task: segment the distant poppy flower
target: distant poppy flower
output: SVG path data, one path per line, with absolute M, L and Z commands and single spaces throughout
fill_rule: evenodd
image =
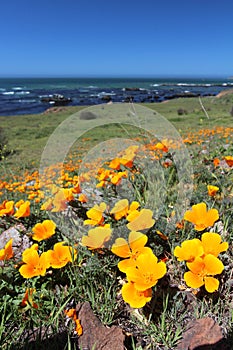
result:
M 82 203 L 87 203 L 88 202 L 88 198 L 85 194 L 81 193 L 79 196 L 78 201 L 80 201 Z
M 59 242 L 54 245 L 54 246 L 53 250 L 50 250 L 46 252 L 47 254 L 47 258 L 51 267 L 56 269 L 64 267 L 67 263 L 72 262 L 76 259 L 77 253 L 77 251 L 73 248 L 69 246 L 64 245 L 65 242 Z
M 10 201 L 6 200 L 1 204 L 0 205 L 0 216 L 7 215 L 13 215 L 14 213 L 14 201 Z
M 219 158 L 214 158 L 213 163 L 215 167 L 218 167 L 220 163 L 220 162 Z
M 51 237 L 51 236 L 55 234 L 56 224 L 51 220 L 45 220 L 41 223 L 37 223 L 32 229 L 33 234 L 31 238 L 37 241 L 41 241 Z
M 26 201 L 20 205 L 18 209 L 14 215 L 17 218 L 26 217 L 30 216 L 30 202 L 28 201 Z
M 225 156 L 224 158 L 226 163 L 227 163 L 229 167 L 232 167 L 233 165 L 233 156 Z
M 47 210 L 45 211 L 49 210 L 48 211 L 52 209 L 53 207 L 53 200 L 52 198 L 48 198 L 46 201 L 46 202 L 43 203 L 40 208 L 42 210 Z
M 118 172 L 111 175 L 110 178 L 110 182 L 115 185 L 119 185 L 122 179 L 123 178 L 127 178 L 128 174 L 127 171 L 121 171 L 123 172 Z
M 192 288 L 198 288 L 204 285 L 206 290 L 211 293 L 218 290 L 219 285 L 219 281 L 215 278 L 211 276 L 221 274 L 224 269 L 224 266 L 220 260 L 216 257 L 211 254 L 207 254 L 203 258 L 197 257 L 193 262 L 187 263 L 187 267 L 191 270 L 184 274 L 184 279 L 187 285 Z
M 145 304 L 151 300 L 152 296 L 152 289 L 150 288 L 147 289 L 142 291 L 137 290 L 133 282 L 129 282 L 125 284 L 124 284 L 121 291 L 122 292 L 122 296 L 125 302 L 126 302 L 133 308 L 141 308 L 146 305 Z
M 149 209 L 143 209 L 139 212 L 141 213 L 133 220 L 127 224 L 128 229 L 134 231 L 140 231 L 142 230 L 151 228 L 154 225 L 155 221 L 156 220 L 152 219 L 153 212 Z M 129 221 L 129 216 L 128 219 Z
M 217 210 L 213 209 L 207 210 L 207 208 L 206 204 L 202 202 L 192 206 L 192 210 L 186 211 L 184 215 L 184 220 L 188 221 L 194 224 L 194 228 L 198 231 L 201 231 L 211 226 L 219 219 L 219 215 Z
M 68 189 L 62 188 L 56 193 L 54 198 L 53 201 L 54 208 L 52 210 L 53 212 L 57 212 L 64 211 L 67 207 L 67 203 L 75 198 L 74 197 L 72 190 L 73 189 Z
M 181 243 L 181 247 L 179 246 L 175 247 L 174 252 L 174 256 L 177 257 L 178 261 L 182 261 L 184 260 L 190 262 L 194 261 L 196 259 L 194 258 L 201 257 L 204 253 L 204 249 L 202 243 L 199 239 L 193 238 L 195 239 L 188 240 Z
M 0 249 L 0 261 L 7 260 L 11 259 L 14 255 L 14 254 L 12 246 L 13 239 L 12 238 L 4 245 L 6 246 L 2 249 Z
M 138 232 L 133 231 L 129 233 L 128 243 L 124 238 L 117 238 L 115 242 L 112 246 L 112 247 L 111 251 L 116 255 L 122 257 L 120 258 L 125 258 L 125 260 L 123 260 L 118 263 L 118 267 L 120 271 L 125 272 L 126 272 L 127 268 L 129 267 L 136 266 L 136 260 L 139 255 L 143 253 L 152 252 L 150 248 L 144 246 L 147 242 L 148 238 L 147 236 L 139 232 Z
M 82 244 L 92 250 L 92 249 L 96 249 L 103 248 L 106 242 L 110 240 L 112 229 L 104 227 L 96 227 L 96 228 L 89 230 L 88 235 L 82 237 Z
M 123 165 L 123 166 L 131 168 L 133 165 L 133 161 L 128 159 L 120 158 L 116 158 L 114 159 L 110 162 L 108 166 L 109 166 L 109 168 L 116 170 L 120 170 L 121 165 Z
M 137 267 L 129 267 L 126 271 L 128 281 L 134 282 L 134 287 L 139 291 L 143 291 L 150 288 L 155 285 L 158 281 L 158 279 L 162 278 L 166 273 L 166 264 L 161 261 L 159 263 L 157 258 L 152 252 L 144 254 L 140 254 L 137 259 Z
M 219 190 L 219 187 L 211 185 L 207 185 L 208 195 L 213 197 L 213 195 L 214 197 Z
M 103 202 L 99 204 L 101 205 L 94 205 L 94 207 L 89 210 L 88 210 L 86 214 L 89 219 L 88 219 L 84 221 L 84 225 L 91 225 L 93 226 L 98 225 L 102 225 L 104 221 L 104 219 L 103 214 L 106 209 L 107 205 Z

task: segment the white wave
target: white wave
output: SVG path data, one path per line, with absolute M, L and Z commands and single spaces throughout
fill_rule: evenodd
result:
M 2 93 L 4 95 L 13 95 L 16 93 L 13 91 L 7 91 Z
M 156 86 L 154 87 L 159 86 L 161 85 L 156 83 L 154 84 L 149 85 L 152 86 Z
M 20 87 L 13 87 L 12 90 L 22 90 L 24 88 Z
M 7 90 L 3 88 L 0 88 L 1 93 L 2 92 Z
M 98 86 L 94 86 L 91 85 L 87 87 L 91 89 L 98 88 Z
M 104 92 L 100 92 L 97 96 L 99 97 L 108 96 L 114 96 L 117 94 L 113 92 L 112 93 L 106 92 L 102 91 Z
M 19 95 L 26 95 L 30 94 L 30 91 L 18 91 L 14 94 Z
M 25 99 L 21 99 L 16 102 L 25 103 L 36 103 L 37 101 L 38 100 L 32 99 L 33 100 L 27 99 L 29 100 Z

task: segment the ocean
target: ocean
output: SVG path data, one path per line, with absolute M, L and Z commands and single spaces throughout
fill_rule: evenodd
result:
M 61 95 L 68 99 L 67 105 L 71 106 L 82 105 L 91 105 L 105 103 L 110 101 L 115 102 L 127 102 L 132 101 L 136 103 L 144 103 L 160 102 L 179 97 L 206 96 L 213 96 L 226 89 L 233 88 L 233 80 L 228 78 L 222 79 L 194 79 L 176 78 L 171 79 L 167 78 L 0 78 L 0 115 L 4 116 L 41 113 L 55 105 L 52 97 L 56 94 Z

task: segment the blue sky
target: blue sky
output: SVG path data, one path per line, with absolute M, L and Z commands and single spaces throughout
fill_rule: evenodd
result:
M 119 0 L 115 1 L 99 0 L 3 0 L 1 4 L 0 21 L 0 77 L 13 76 L 208 76 L 233 76 L 233 27 L 232 23 L 233 7 L 233 0 L 162 0 Z

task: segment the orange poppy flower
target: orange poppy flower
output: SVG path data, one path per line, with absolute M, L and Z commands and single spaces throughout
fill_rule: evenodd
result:
M 224 158 L 226 163 L 227 163 L 229 167 L 232 167 L 233 165 L 233 156 L 225 156 Z
M 6 243 L 4 248 L 0 250 L 0 261 L 7 260 L 11 259 L 14 255 L 13 249 L 12 248 L 12 244 L 13 240 L 12 238 Z
M 74 197 L 72 190 L 73 189 L 68 189 L 62 188 L 56 193 L 53 202 L 54 207 L 52 210 L 53 212 L 57 212 L 64 211 L 67 207 L 67 203 L 75 198 Z
M 147 289 L 142 291 L 137 290 L 133 282 L 129 282 L 125 284 L 124 284 L 121 291 L 122 292 L 122 296 L 125 302 L 126 302 L 133 308 L 141 308 L 146 305 L 145 304 L 151 300 L 152 296 L 152 289 L 150 288 Z
M 85 194 L 81 193 L 79 196 L 78 201 L 80 201 L 82 203 L 87 203 L 88 202 L 88 198 Z
M 51 220 L 45 220 L 41 223 L 37 223 L 32 229 L 33 234 L 34 233 L 31 238 L 37 241 L 41 241 L 51 237 L 51 236 L 55 234 L 56 224 Z
M 137 232 L 133 231 L 129 233 L 128 243 L 124 238 L 117 238 L 115 242 L 112 246 L 112 247 L 111 251 L 116 255 L 122 258 L 126 258 L 126 259 L 119 262 L 118 265 L 119 270 L 125 273 L 128 267 L 136 266 L 136 260 L 139 255 L 143 253 L 152 252 L 150 248 L 144 246 L 147 242 L 148 238 L 147 236 L 139 232 Z
M 47 268 L 49 268 L 50 264 L 48 258 L 47 252 L 45 252 L 40 255 L 38 253 L 36 249 L 36 244 L 34 248 L 32 248 L 32 247 L 25 250 L 23 254 L 22 259 L 25 264 L 22 265 L 19 270 L 20 274 L 25 278 L 31 278 L 37 276 L 44 276 L 46 273 Z M 38 244 L 37 247 L 38 249 Z
M 22 301 L 20 305 L 22 306 L 20 307 L 25 307 L 29 305 L 30 306 L 34 308 L 38 309 L 38 305 L 34 302 L 32 298 L 33 294 L 35 291 L 35 289 L 33 288 L 27 288 L 24 296 Z
M 218 274 L 221 274 L 224 269 L 224 266 L 220 260 L 216 257 L 211 254 L 207 254 L 203 258 L 197 257 L 193 262 L 187 263 L 187 267 L 191 270 L 184 274 L 184 279 L 187 285 L 192 288 L 198 288 L 204 285 L 206 290 L 211 293 L 218 290 L 219 285 L 219 281 L 215 278 L 211 276 Z
M 204 249 L 202 243 L 199 239 L 193 238 L 195 239 L 188 240 L 181 243 L 181 247 L 179 246 L 175 247 L 174 252 L 174 256 L 177 257 L 178 261 L 182 261 L 184 260 L 190 262 L 194 261 L 196 259 L 194 258 L 201 257 L 204 253 Z
M 31 202 L 27 201 L 23 203 L 19 206 L 19 207 L 15 214 L 13 215 L 17 218 L 26 217 L 30 215 L 30 203 Z
M 82 244 L 92 250 L 92 249 L 96 249 L 103 248 L 105 243 L 110 240 L 112 230 L 110 228 L 102 227 L 97 227 L 88 231 L 88 236 L 83 236 L 82 239 Z
M 126 271 L 128 281 L 134 282 L 134 287 L 139 291 L 144 291 L 150 288 L 155 285 L 158 281 L 158 279 L 162 278 L 166 273 L 166 264 L 163 262 L 159 262 L 156 256 L 152 252 L 144 254 L 140 254 L 137 258 L 137 262 L 136 267 L 129 267 Z
M 213 163 L 215 167 L 218 167 L 220 163 L 220 162 L 219 158 L 214 158 Z
M 120 184 L 120 183 L 122 179 L 123 178 L 127 178 L 128 174 L 127 171 L 123 171 L 123 172 L 114 173 L 110 176 L 110 180 L 112 184 L 116 185 Z
M 187 211 L 184 215 L 184 220 L 186 220 L 194 224 L 194 228 L 198 231 L 201 231 L 208 227 L 213 226 L 213 225 L 219 218 L 218 210 L 214 209 L 207 210 L 207 205 L 203 202 L 192 206 L 192 210 Z
M 219 187 L 211 185 L 207 185 L 208 195 L 213 197 L 213 195 L 214 197 L 219 190 Z
M 149 209 L 142 209 L 135 219 L 129 216 L 128 216 L 127 220 L 133 220 L 127 224 L 128 229 L 132 231 L 140 231 L 142 230 L 151 228 L 154 225 L 155 221 L 156 220 L 152 219 L 153 212 Z
M 98 225 L 102 225 L 104 221 L 104 219 L 103 214 L 106 209 L 107 205 L 103 202 L 99 204 L 101 205 L 94 205 L 94 207 L 89 210 L 88 210 L 86 214 L 89 219 L 88 219 L 84 221 L 84 225 L 91 225 L 93 226 Z
M 51 267 L 56 269 L 64 267 L 67 263 L 72 262 L 76 259 L 77 255 L 77 251 L 73 248 L 69 246 L 65 246 L 64 243 L 66 242 L 59 242 L 54 245 L 54 246 L 53 250 L 50 250 L 46 252 L 47 256 L 47 258 Z
M 110 214 L 113 214 L 115 219 L 118 220 L 119 220 L 124 217 L 126 217 L 128 213 L 129 203 L 127 199 L 122 199 L 116 203 L 114 207 L 110 212 Z
M 80 320 L 77 317 L 76 309 L 71 309 L 67 310 L 64 310 L 65 313 L 67 317 L 68 317 L 74 321 L 75 323 L 75 331 L 79 337 L 80 336 L 81 336 L 83 332 L 83 331 Z
M 7 215 L 13 215 L 14 213 L 14 201 L 9 201 L 5 200 L 0 206 L 0 216 Z
M 43 203 L 40 208 L 42 210 L 51 210 L 53 206 L 53 200 L 52 198 L 48 198 L 46 201 L 46 202 Z
M 207 232 L 202 234 L 202 238 L 201 239 L 205 254 L 211 254 L 215 256 L 216 257 L 222 252 L 227 250 L 228 248 L 228 243 L 226 242 L 221 242 L 221 237 L 219 234 L 210 232 Z

